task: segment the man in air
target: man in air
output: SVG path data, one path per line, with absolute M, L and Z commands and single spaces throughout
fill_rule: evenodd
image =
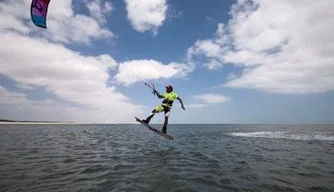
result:
M 144 122 L 147 124 L 148 124 L 154 115 L 163 111 L 165 116 L 164 122 L 162 130 L 163 133 L 167 133 L 167 127 L 169 115 L 172 107 L 172 105 L 175 99 L 179 100 L 182 109 L 185 110 L 182 100 L 174 91 L 173 93 L 173 87 L 170 85 L 164 87 L 166 87 L 166 93 L 165 93 L 162 95 L 156 91 L 154 88 L 154 93 L 156 94 L 159 99 L 164 99 L 162 102 L 162 104 L 157 106 L 150 114 L 147 118 L 142 120 Z

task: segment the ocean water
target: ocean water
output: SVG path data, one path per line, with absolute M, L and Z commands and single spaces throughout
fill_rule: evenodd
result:
M 25 191 L 30 192 L 41 191 L 45 192 L 54 191 L 132 191 L 171 191 L 259 191 L 263 192 L 280 191 L 334 191 L 334 125 L 234 125 L 170 125 L 168 131 L 176 140 L 170 141 L 140 125 L 0 125 L 0 192 L 7 192 Z M 162 125 L 153 125 L 157 127 Z

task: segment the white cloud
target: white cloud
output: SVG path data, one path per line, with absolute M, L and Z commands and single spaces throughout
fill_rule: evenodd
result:
M 202 108 L 206 106 L 207 105 L 201 104 L 189 104 L 184 107 L 191 108 Z
M 6 98 L 10 97 L 15 99 L 6 99 L 1 101 L 8 105 L 15 105 L 7 108 L 1 106 L 1 110 L 9 110 L 14 114 L 23 114 L 23 107 L 27 112 L 24 116 L 34 115 L 27 113 L 32 110 L 37 115 L 44 116 L 44 113 L 49 114 L 49 120 L 67 116 L 70 119 L 78 121 L 97 122 L 126 122 L 133 121 L 133 116 L 140 113 L 142 107 L 132 104 L 129 99 L 112 87 L 106 85 L 109 78 L 108 70 L 115 70 L 117 66 L 116 61 L 108 55 L 92 56 L 85 56 L 67 49 L 63 45 L 52 44 L 42 40 L 30 38 L 13 33 L 0 33 L 0 40 L 5 46 L 0 46 L 0 74 L 3 74 L 20 84 L 28 84 L 31 86 L 39 86 L 44 88 L 44 90 L 58 97 L 67 102 L 78 104 L 78 106 L 87 106 L 83 108 L 75 107 L 69 104 L 62 104 L 58 102 L 45 105 L 44 102 L 33 102 L 21 94 L 9 92 L 9 96 L 5 92 Z M 40 110 L 35 110 L 37 105 L 44 108 Z M 28 105 L 22 105 L 18 106 L 20 102 Z M 49 110 L 48 107 L 52 107 L 59 106 Z
M 24 34 L 36 34 L 40 38 L 47 38 L 57 42 L 68 43 L 73 43 L 71 42 L 89 44 L 92 40 L 103 39 L 110 39 L 115 36 L 111 31 L 106 28 L 101 27 L 99 24 L 100 18 L 97 19 L 98 14 L 93 16 L 97 18 L 90 17 L 80 14 L 75 14 L 72 8 L 72 0 L 63 0 L 51 1 L 49 4 L 47 18 L 47 29 L 42 29 L 33 25 L 31 20 L 30 9 L 31 0 L 19 0 L 13 1 L 7 0 L 4 2 L 0 2 L 0 17 L 2 18 L 0 21 L 0 31 L 4 32 L 14 30 Z M 108 4 L 101 9 L 101 13 L 111 12 Z
M 103 2 L 100 1 L 102 0 L 93 0 L 89 1 L 85 1 L 86 3 L 87 8 L 89 9 L 90 13 L 98 22 L 102 24 L 106 24 L 106 16 L 110 14 L 113 9 L 113 8 L 110 2 L 106 1 L 103 5 Z
M 91 123 L 93 119 L 98 122 L 105 121 L 106 117 L 106 113 L 102 113 L 98 110 L 85 110 L 56 102 L 52 100 L 44 100 L 40 101 L 32 100 L 28 99 L 26 95 L 21 93 L 10 91 L 0 85 L 0 102 L 1 108 L 0 112 L 2 119 L 19 120 L 42 121 L 66 121 L 87 122 Z M 94 113 L 101 113 L 101 117 L 94 118 Z
M 206 66 L 211 69 L 218 69 L 225 64 L 234 64 L 246 68 L 241 75 L 229 81 L 222 86 L 230 87 L 251 88 L 268 92 L 285 93 L 314 93 L 334 90 L 334 45 L 328 42 L 334 42 L 334 24 L 334 12 L 332 11 L 334 7 L 334 2 L 330 0 L 318 1 L 298 1 L 284 0 L 280 1 L 268 0 L 255 0 L 251 1 L 238 1 L 231 9 L 231 19 L 227 25 L 219 24 L 214 39 L 198 40 L 192 47 L 188 49 L 188 58 L 194 60 L 198 56 L 203 55 L 206 59 Z
M 88 2 L 87 6 L 91 13 L 92 17 L 74 13 L 70 0 L 51 1 L 47 19 L 48 29 L 41 29 L 32 24 L 29 13 L 30 1 L 26 0 L 0 2 L 1 11 L 0 16 L 9 20 L 0 20 L 0 42 L 6 46 L 0 47 L 0 74 L 14 81 L 16 86 L 24 92 L 38 87 L 38 91 L 42 90 L 53 96 L 55 100 L 34 100 L 28 95 L 21 93 L 10 91 L 1 86 L 0 91 L 0 114 L 12 119 L 59 120 L 68 120 L 82 122 L 105 122 L 112 123 L 133 122 L 133 115 L 140 116 L 144 107 L 134 104 L 114 87 L 108 87 L 107 85 L 111 78 L 108 71 L 120 69 L 114 79 L 127 85 L 136 82 L 135 76 L 143 79 L 182 77 L 194 69 L 193 65 L 172 62 L 166 65 L 154 60 L 137 60 L 125 62 L 119 65 L 110 55 L 87 56 L 69 49 L 61 44 L 51 42 L 66 43 L 74 42 L 87 43 L 95 39 L 108 38 L 113 36 L 112 32 L 101 27 L 106 20 L 104 13 L 110 13 L 112 9 L 111 4 L 104 4 L 98 0 Z M 141 66 L 144 70 L 137 67 Z M 133 71 L 134 67 L 138 70 Z
M 205 61 L 204 64 L 208 69 L 212 70 L 216 70 L 221 68 L 222 66 L 222 62 L 224 58 L 224 54 L 227 49 L 228 51 L 228 48 L 223 46 L 223 44 L 227 42 L 228 39 L 224 36 L 221 37 L 220 33 L 224 33 L 223 24 L 219 24 L 218 27 L 217 34 L 217 38 L 215 39 L 197 40 L 192 47 L 189 48 L 187 52 L 187 59 L 196 63 L 202 63 L 202 61 L 198 62 L 196 62 L 196 58 L 194 59 L 195 56 L 203 55 L 206 59 L 206 63 Z
M 196 99 L 202 100 L 208 103 L 221 103 L 225 102 L 229 100 L 229 97 L 223 95 L 208 93 L 207 94 L 203 94 L 194 96 L 195 100 Z
M 209 58 L 215 57 L 213 58 L 219 57 L 219 56 L 221 53 L 221 49 L 220 45 L 211 40 L 202 40 L 200 41 L 196 41 L 194 46 L 192 47 L 188 50 L 188 57 L 194 56 L 192 55 L 195 54 L 203 54 L 207 57 L 211 57 Z
M 49 6 L 48 17 L 48 25 L 47 36 L 51 39 L 57 41 L 69 43 L 70 41 L 89 44 L 92 40 L 105 39 L 109 39 L 115 36 L 109 29 L 101 27 L 99 23 L 99 18 L 95 18 L 99 15 L 93 15 L 94 17 L 89 17 L 85 15 L 74 13 L 71 6 L 71 0 L 61 0 L 59 1 L 51 1 Z
M 119 82 L 125 85 L 129 85 L 138 81 L 138 77 L 140 79 L 149 80 L 163 78 L 167 79 L 174 77 L 184 77 L 190 72 L 194 70 L 193 66 L 189 64 L 174 63 L 174 62 L 167 64 L 167 65 L 154 60 L 134 60 L 125 62 L 119 64 L 119 71 L 114 78 Z
M 156 35 L 157 33 L 158 28 L 163 25 L 164 20 L 165 21 L 168 8 L 168 6 L 166 0 L 149 0 L 151 1 L 143 0 L 125 0 L 128 20 L 130 21 L 132 26 L 135 30 L 140 32 L 151 31 Z
M 2 32 L 6 30 L 12 30 L 20 32 L 26 34 L 30 32 L 31 28 L 22 21 L 30 19 L 30 11 L 26 11 L 30 9 L 30 5 L 31 1 L 26 0 L 22 0 L 12 1 L 6 0 L 8 1 L 0 2 L 0 18 L 1 16 L 0 25 L 0 31 Z
M 0 85 L 0 104 L 21 104 L 27 102 L 27 100 L 24 95 L 24 94 L 8 91 L 7 89 Z

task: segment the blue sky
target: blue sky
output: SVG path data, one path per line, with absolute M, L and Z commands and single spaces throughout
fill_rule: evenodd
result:
M 4 42 L 0 49 L 0 118 L 20 120 L 60 120 L 93 123 L 134 123 L 134 116 L 146 117 L 155 106 L 161 103 L 138 78 L 154 84 L 160 92 L 164 92 L 164 85 L 171 83 L 184 102 L 186 110 L 181 110 L 180 104 L 176 100 L 170 118 L 170 123 L 334 123 L 334 46 L 328 42 L 333 42 L 334 3 L 330 0 L 301 2 L 290 0 L 279 1 L 269 0 L 236 1 L 228 0 L 197 1 L 157 0 L 152 1 L 140 0 L 93 0 L 89 1 L 69 0 L 51 0 L 49 7 L 47 21 L 47 29 L 38 28 L 30 20 L 30 0 L 5 1 L 0 2 L 0 35 L 0 41 Z M 164 114 L 157 114 L 152 123 L 162 123 Z

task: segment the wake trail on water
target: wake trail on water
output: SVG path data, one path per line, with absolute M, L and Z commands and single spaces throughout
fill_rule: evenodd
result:
M 281 132 L 231 132 L 233 133 L 228 133 L 226 134 L 230 136 L 245 137 L 254 137 L 261 138 L 280 139 L 300 140 L 306 141 L 310 140 L 329 141 L 334 141 L 334 137 L 333 133 L 315 132 L 301 133 Z

